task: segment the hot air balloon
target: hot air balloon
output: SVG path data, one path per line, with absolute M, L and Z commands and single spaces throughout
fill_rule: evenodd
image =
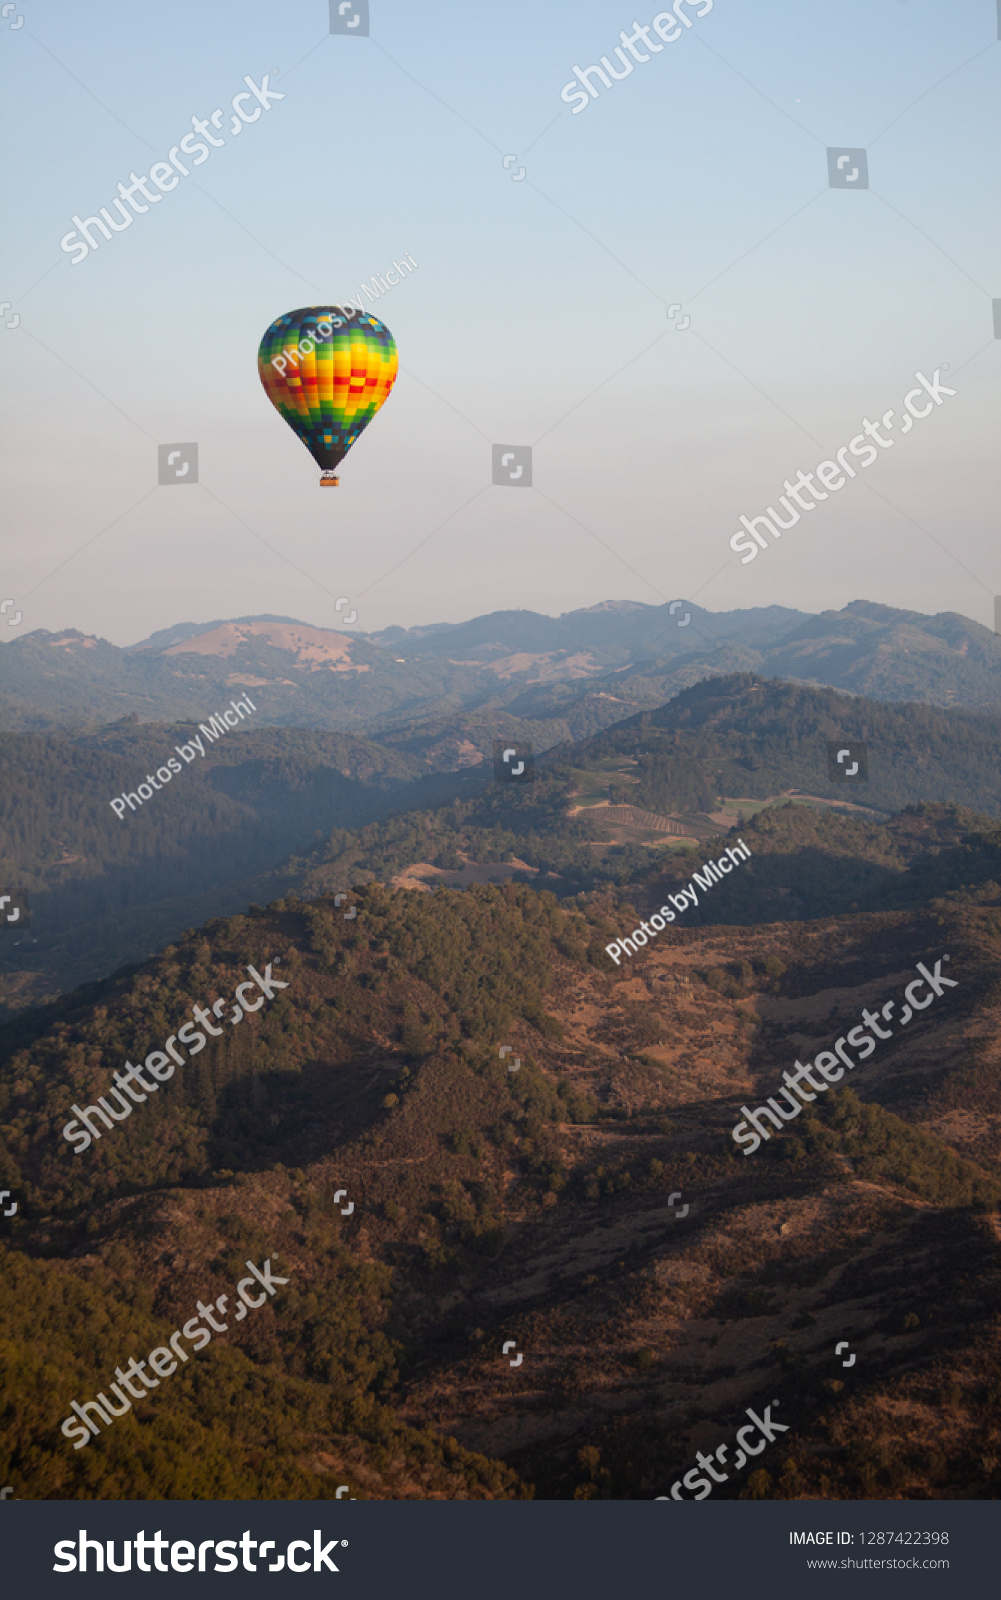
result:
M 278 317 L 268 328 L 258 350 L 258 371 L 269 399 L 321 467 L 320 486 L 337 486 L 336 467 L 387 399 L 398 371 L 397 347 L 390 331 L 379 319 L 352 307 L 327 306 L 301 308 Z

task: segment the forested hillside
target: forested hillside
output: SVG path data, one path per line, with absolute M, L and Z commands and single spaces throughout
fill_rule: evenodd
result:
M 854 816 L 797 807 L 790 802 L 761 811 L 740 830 L 753 859 L 685 912 L 687 925 L 748 924 L 828 916 L 847 911 L 886 911 L 975 895 L 989 899 L 1001 891 L 1001 825 L 955 806 L 925 805 L 912 807 L 881 824 Z M 644 870 L 629 881 L 629 891 L 638 902 L 655 909 L 669 893 L 683 886 L 706 858 L 715 859 L 721 851 L 709 847 L 673 852 L 661 867 Z
M 531 786 L 495 784 L 491 762 L 456 773 L 427 773 L 426 756 L 401 741 L 249 726 L 218 740 L 139 810 L 118 819 L 107 801 L 136 783 L 194 730 L 126 720 L 86 736 L 6 736 L 0 794 L 5 880 L 28 893 L 31 931 L 0 948 L 9 1005 L 22 1006 L 146 956 L 189 926 L 289 891 L 326 892 L 367 876 L 387 881 L 418 862 L 454 870 L 464 861 L 525 864 L 561 896 L 636 880 L 660 857 L 663 843 L 614 845 L 602 807 L 571 813 L 581 781 L 594 773 L 606 780 L 609 800 L 664 815 L 713 809 L 722 794 L 752 800 L 799 792 L 861 802 L 889 814 L 907 805 L 946 800 L 993 818 L 1001 815 L 1001 718 L 884 704 L 739 675 L 695 685 L 665 705 L 578 744 L 558 746 L 540 760 Z M 801 877 L 790 906 L 776 899 L 728 899 L 727 914 L 740 921 L 791 915 L 826 874 L 807 854 L 792 869 Z M 865 737 L 869 746 L 870 783 L 854 786 L 831 783 L 827 775 L 826 740 Z M 823 888 L 825 908 L 870 904 L 859 885 L 876 892 L 886 877 L 851 874 Z M 884 845 L 863 827 L 847 822 L 845 838 L 864 862 L 880 862 Z M 510 724 L 498 718 L 499 735 L 513 736 Z
M 26 894 L 32 928 L 0 944 L 0 967 L 8 976 L 6 1003 L 15 1005 L 106 974 L 128 960 L 143 959 L 186 926 L 247 905 L 260 875 L 278 872 L 270 893 L 295 880 L 280 870 L 291 852 L 306 849 L 336 826 L 358 825 L 408 803 L 433 803 L 439 792 L 420 760 L 351 735 L 247 726 L 210 742 L 202 736 L 204 755 L 193 751 L 194 724 L 142 724 L 133 716 L 86 735 L 0 735 L 0 858 L 4 883 Z M 181 767 L 151 798 L 117 813 L 109 802 L 156 773 L 171 755 Z M 176 748 L 186 742 L 193 760 L 177 759 Z
M 636 756 L 638 784 L 632 790 L 632 803 L 659 810 L 683 809 L 698 775 L 706 793 L 763 798 L 797 788 L 815 794 L 851 799 L 889 813 L 921 801 L 950 801 L 1001 817 L 1001 716 L 943 710 L 911 703 L 891 704 L 742 674 L 701 682 L 657 710 L 628 719 L 590 740 L 586 749 L 591 760 L 622 754 Z M 853 786 L 830 781 L 827 768 L 827 740 L 864 740 L 869 750 L 869 782 Z
M 27 1497 L 329 1497 L 345 1482 L 357 1498 L 477 1496 L 641 1497 L 664 1493 L 701 1445 L 729 1434 L 744 1407 L 780 1401 L 792 1431 L 724 1495 L 988 1495 L 992 1400 L 1001 1376 L 997 1347 L 1000 1064 L 986 1021 L 998 1015 L 1001 896 L 976 855 L 968 894 L 938 907 L 744 928 L 675 928 L 621 972 L 608 962 L 603 945 L 634 924 L 637 910 L 603 895 L 575 911 L 524 885 L 421 894 L 369 886 L 344 902 L 286 900 L 192 931 L 146 966 L 12 1021 L 0 1037 L 0 1181 L 21 1204 L 2 1246 L 22 1353 L 4 1352 L 4 1474 Z M 824 1046 L 863 1005 L 881 1001 L 945 949 L 959 985 L 836 1093 L 748 1161 L 729 1138 L 741 1101 L 773 1091 L 781 1067 Z M 230 1332 L 77 1453 L 58 1431 L 72 1398 L 90 1399 L 126 1354 L 151 1346 L 232 1285 L 245 1260 L 274 1259 L 288 1283 L 265 1310 Z M 92 1106 L 127 1060 L 139 1061 L 218 995 L 220 1034 L 82 1156 L 61 1136 L 72 1105 Z M 288 986 L 236 1026 L 227 995 L 266 964 Z M 848 1335 L 860 1356 L 854 1372 L 832 1377 L 832 1342 Z M 525 1358 L 515 1375 L 500 1349 L 511 1338 Z M 901 1406 L 913 1417 L 905 1444 L 898 1438 Z

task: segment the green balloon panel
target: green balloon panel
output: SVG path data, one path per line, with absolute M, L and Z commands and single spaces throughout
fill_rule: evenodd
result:
M 259 346 L 258 365 L 261 379 L 270 400 L 325 472 L 335 468 L 388 398 L 398 371 L 397 346 L 388 328 L 374 316 L 337 306 L 299 308 L 279 317 L 269 326 Z

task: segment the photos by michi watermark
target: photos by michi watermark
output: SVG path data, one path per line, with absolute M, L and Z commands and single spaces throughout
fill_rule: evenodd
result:
M 843 1077 L 845 1067 L 853 1071 L 856 1064 L 845 1051 L 846 1043 L 859 1052 L 859 1062 L 866 1060 L 876 1050 L 876 1039 L 885 1040 L 892 1037 L 892 1028 L 883 1029 L 879 1021 L 888 1022 L 897 1002 L 890 1000 L 878 1012 L 862 1009 L 863 1022 L 873 1031 L 868 1035 L 860 1024 L 835 1041 L 834 1051 L 820 1051 L 813 1063 L 805 1066 L 796 1060 L 796 1073 L 782 1072 L 786 1087 L 777 1092 L 785 1098 L 787 1109 L 773 1097 L 753 1112 L 744 1104 L 741 1108 L 745 1118 L 732 1129 L 732 1139 L 743 1148 L 744 1157 L 751 1154 L 772 1135 L 760 1119 L 767 1118 L 779 1132 L 802 1111 L 804 1102 L 809 1103 Z M 905 1004 L 899 1020 L 902 1027 L 910 1021 L 915 1012 L 924 1010 L 949 987 L 958 987 L 957 981 L 941 976 L 941 965 L 951 957 L 945 953 L 931 973 L 922 962 L 915 967 L 920 976 L 905 987 Z M 917 991 L 925 986 L 931 991 L 922 999 L 917 998 Z M 821 1074 L 821 1081 L 811 1075 L 815 1071 Z M 803 1087 L 804 1080 L 815 1093 Z
M 92 1118 L 99 1117 L 107 1130 L 131 1116 L 135 1104 L 142 1103 L 175 1073 L 176 1067 L 188 1064 L 177 1046 L 179 1040 L 192 1057 L 205 1048 L 206 1036 L 220 1037 L 225 1029 L 215 1026 L 211 1019 L 220 1020 L 222 1011 L 229 1002 L 218 998 L 211 1008 L 196 1005 L 191 1008 L 192 1015 L 205 1033 L 189 1021 L 166 1039 L 164 1050 L 152 1050 L 142 1065 L 157 1081 L 151 1082 L 142 1076 L 142 1069 L 125 1060 L 126 1073 L 113 1072 L 115 1087 L 108 1087 L 117 1104 L 118 1110 L 102 1095 L 96 1104 L 81 1109 L 77 1103 L 70 1107 L 75 1116 L 62 1128 L 62 1137 L 74 1145 L 74 1155 L 81 1154 L 103 1136 Z M 243 1020 L 245 1014 L 260 1010 L 265 1001 L 274 999 L 274 992 L 290 985 L 274 978 L 270 961 L 263 976 L 251 964 L 246 967 L 251 980 L 238 985 L 235 992 L 236 1002 L 228 1019 L 234 1026 Z M 244 997 L 256 987 L 260 992 L 253 1001 Z
M 248 1528 L 238 1540 L 203 1540 L 197 1543 L 197 1571 L 206 1572 L 206 1553 L 212 1550 L 217 1558 L 211 1571 L 231 1573 L 241 1565 L 236 1553 L 240 1549 L 243 1571 L 281 1572 L 286 1567 L 293 1572 L 339 1572 L 329 1553 L 339 1545 L 346 1546 L 348 1541 L 335 1538 L 324 1544 L 322 1531 L 313 1529 L 313 1543 L 300 1539 L 290 1540 L 284 1555 L 279 1554 L 267 1568 L 256 1567 L 252 1558 L 256 1550 L 259 1561 L 267 1560 L 267 1552 L 277 1550 L 276 1541 L 252 1539 Z M 123 1539 L 122 1564 L 114 1560 L 116 1540 L 106 1540 L 109 1572 L 130 1572 L 133 1544 L 135 1549 L 137 1570 L 147 1573 L 173 1571 L 184 1573 L 194 1570 L 196 1543 L 182 1539 L 171 1542 L 158 1531 L 149 1539 L 142 1529 L 132 1541 Z M 98 1540 L 89 1538 L 85 1529 L 80 1529 L 77 1537 L 56 1541 L 52 1553 L 58 1558 L 52 1570 L 61 1574 L 87 1571 L 88 1552 L 94 1552 L 97 1572 L 104 1572 L 104 1549 Z M 298 1561 L 295 1556 L 300 1549 L 307 1552 L 306 1561 Z M 154 1562 L 153 1569 L 143 1557 L 151 1551 Z M 161 1558 L 169 1554 L 170 1566 Z
M 613 49 L 624 71 L 617 71 L 607 56 L 600 57 L 600 64 L 582 68 L 575 64 L 572 70 L 575 76 L 560 92 L 561 101 L 573 105 L 573 115 L 580 114 L 600 93 L 592 81 L 594 75 L 598 77 L 606 89 L 611 89 L 613 80 L 622 80 L 634 72 L 634 63 L 645 63 L 681 36 L 684 28 L 692 28 L 693 22 L 684 8 L 695 9 L 695 17 L 702 17 L 713 9 L 713 0 L 704 0 L 696 7 L 696 0 L 674 0 L 673 9 L 659 12 L 647 26 L 634 22 L 631 36 L 620 30 L 620 45 Z M 652 28 L 662 42 L 657 44 L 651 36 Z M 651 53 L 642 53 L 643 47 Z
M 190 169 L 181 159 L 182 152 L 195 168 L 207 161 L 211 152 L 209 147 L 222 147 L 227 141 L 210 131 L 220 132 L 224 112 L 218 107 L 208 119 L 190 117 L 194 133 L 187 134 L 168 151 L 168 160 L 153 163 L 148 174 L 159 193 L 148 189 L 146 174 L 139 177 L 131 170 L 129 187 L 118 183 L 119 198 L 112 201 L 120 220 L 114 218 L 106 207 L 101 207 L 99 215 L 81 219 L 79 215 L 73 215 L 74 229 L 60 240 L 60 250 L 73 256 L 71 266 L 81 264 L 91 251 L 99 250 L 99 242 L 91 230 L 96 229 L 110 242 L 113 233 L 120 233 L 132 225 L 134 214 L 144 214 L 179 184 L 179 177 L 189 177 Z M 268 89 L 270 74 L 265 74 L 259 88 L 248 74 L 243 79 L 249 92 L 238 93 L 231 101 L 233 113 L 229 131 L 233 137 L 241 133 L 244 125 L 258 120 L 264 111 L 270 111 L 272 101 L 284 98 L 284 94 Z M 243 109 L 244 102 L 258 101 L 251 113 Z M 138 192 L 149 204 L 143 204 L 137 197 Z M 207 143 L 195 138 L 199 134 Z
M 164 1379 L 176 1372 L 179 1362 L 186 1363 L 190 1357 L 180 1344 L 182 1329 L 177 1329 L 170 1335 L 169 1346 L 156 1347 L 142 1363 L 131 1357 L 127 1369 L 116 1368 L 117 1383 L 107 1385 L 120 1404 L 115 1406 L 104 1391 L 98 1393 L 97 1399 L 81 1404 L 75 1400 L 69 1403 L 72 1414 L 61 1423 L 61 1431 L 67 1439 L 73 1439 L 75 1451 L 84 1448 L 101 1430 L 93 1414 L 107 1427 L 132 1409 L 132 1399 L 141 1400 Z M 260 1309 L 276 1292 L 276 1286 L 288 1284 L 289 1279 L 273 1276 L 271 1268 L 272 1258 L 268 1258 L 262 1271 L 249 1259 L 246 1263 L 251 1275 L 238 1283 L 235 1319 L 240 1322 L 250 1310 Z M 228 1331 L 229 1324 L 215 1320 L 214 1311 L 226 1315 L 229 1297 L 223 1293 L 211 1307 L 197 1301 L 198 1316 L 192 1317 L 183 1327 L 183 1335 L 197 1353 L 211 1342 L 212 1334 Z M 157 1376 L 151 1377 L 146 1373 L 148 1365 Z M 261 1285 L 264 1293 L 250 1294 Z M 204 1318 L 206 1326 L 200 1326 L 199 1318 Z
M 631 935 L 605 946 L 606 952 L 618 968 L 621 954 L 633 955 L 653 937 L 675 919 L 675 912 L 680 913 L 688 909 L 689 897 L 693 906 L 698 905 L 698 898 L 692 884 L 696 882 L 705 893 L 752 854 L 740 838 L 738 842 L 743 851 L 743 856 L 727 846 L 726 855 L 717 862 L 710 861 L 703 866 L 704 877 L 696 872 L 687 889 L 667 895 L 674 909 L 662 905 L 660 912 L 651 916 L 649 925 L 644 920 Z
M 108 801 L 121 821 L 124 817 L 127 805 L 132 811 L 153 797 L 154 790 L 162 789 L 174 774 L 182 771 L 181 764 L 171 755 L 166 766 L 158 767 L 156 777 L 160 779 L 159 784 L 151 774 L 146 774 L 146 782 L 138 784 L 136 792 L 122 792 L 121 796 Z M 199 724 L 199 735 L 204 734 L 210 743 L 239 725 L 236 718 L 243 719 L 245 706 L 248 715 L 257 709 L 246 695 L 241 702 L 231 701 L 231 708 L 220 715 L 212 714 L 209 725 Z M 205 749 L 199 736 L 192 736 L 191 741 L 174 748 L 187 764 L 194 760 L 196 751 L 204 757 Z
M 403 262 L 394 260 L 393 266 L 382 276 L 375 274 L 369 284 L 360 283 L 358 298 L 349 300 L 343 305 L 338 305 L 334 309 L 343 313 L 343 317 L 337 316 L 319 321 L 315 327 L 315 333 L 307 336 L 295 346 L 285 347 L 281 354 L 271 359 L 271 363 L 283 376 L 288 365 L 298 368 L 300 358 L 311 353 L 318 342 L 330 340 L 333 329 L 342 327 L 344 323 L 365 310 L 361 297 L 365 293 L 373 302 L 403 280 L 398 274 L 405 272 L 411 275 L 418 265 L 411 254 L 405 253 Z
M 874 445 L 866 442 L 866 436 L 875 440 L 882 450 L 891 449 L 896 441 L 882 436 L 879 430 L 893 431 L 892 418 L 897 414 L 891 409 L 886 412 L 878 424 L 863 418 L 862 431 L 836 452 L 836 460 L 823 460 L 811 474 L 799 470 L 795 482 L 783 481 L 786 494 L 779 497 L 779 503 L 786 511 L 789 520 L 783 521 L 772 504 L 766 508 L 767 514 L 754 517 L 739 516 L 744 527 L 729 539 L 730 548 L 736 552 L 745 551 L 741 564 L 747 564 L 756 559 L 759 550 L 770 547 L 759 528 L 764 527 L 774 541 L 798 523 L 802 512 L 816 510 L 816 503 L 844 487 L 848 477 L 854 478 L 858 475 L 846 456 L 853 455 L 862 469 L 870 467 L 881 453 Z M 940 383 L 940 367 L 930 381 L 920 371 L 914 374 L 921 387 L 910 390 L 902 402 L 906 413 L 900 432 L 907 435 L 916 419 L 927 417 L 935 407 L 944 404 L 943 397 L 955 395 L 957 391 Z M 926 400 L 922 408 L 916 406 L 915 400 Z M 814 482 L 815 477 L 823 487 L 819 489 Z

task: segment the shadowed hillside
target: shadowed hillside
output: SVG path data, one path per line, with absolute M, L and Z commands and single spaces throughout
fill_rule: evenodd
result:
M 6 1481 L 35 1496 L 230 1494 L 324 1497 L 346 1481 L 356 1496 L 502 1495 L 646 1497 L 660 1494 L 756 1409 L 773 1406 L 790 1431 L 714 1493 L 839 1497 L 990 1496 L 997 1422 L 1001 1085 L 997 1045 L 1001 896 L 981 886 L 946 905 L 745 927 L 673 928 L 619 971 L 602 949 L 637 913 L 604 897 L 567 910 L 551 895 L 516 885 L 425 895 L 370 886 L 343 903 L 286 900 L 192 933 L 147 966 L 15 1020 L 3 1033 L 1 1181 L 22 1203 L 8 1236 L 6 1281 L 19 1283 L 53 1361 L 49 1377 L 23 1352 L 5 1379 L 13 1407 Z M 71 1400 L 96 1394 L 124 1352 L 163 1337 L 196 1302 L 228 1292 L 244 1260 L 274 1256 L 291 1283 L 259 1318 L 216 1338 L 207 1354 L 77 1454 L 58 1433 Z M 956 984 L 851 1078 L 748 1159 L 729 1137 L 740 1108 L 775 1092 L 783 1068 L 812 1055 L 946 952 Z M 119 1066 L 159 1047 L 197 1003 L 206 1007 L 268 961 L 288 986 L 237 1027 L 219 1007 L 221 1034 L 82 1157 L 60 1135 L 72 1104 L 92 1105 Z M 841 1338 L 858 1354 L 850 1373 L 833 1354 Z M 515 1371 L 500 1346 L 511 1339 L 524 1358 Z
M 839 693 L 734 674 L 687 688 L 664 706 L 628 719 L 579 744 L 557 745 L 537 762 L 535 783 L 517 787 L 494 783 L 491 736 L 521 737 L 505 717 L 467 729 L 492 755 L 457 772 L 426 770 L 441 730 L 426 729 L 415 743 L 247 725 L 217 741 L 139 810 L 117 818 L 108 798 L 134 785 L 193 731 L 190 726 L 121 722 L 75 737 L 7 735 L 1 796 L 5 878 L 29 895 L 31 933 L 0 948 L 9 1006 L 29 1004 L 145 956 L 192 924 L 295 889 L 304 894 L 325 893 L 371 876 L 386 882 L 419 868 L 458 873 L 469 861 L 487 869 L 480 878 L 529 877 L 565 896 L 640 879 L 677 833 L 703 842 L 766 803 L 861 805 L 870 813 L 868 834 L 861 814 L 846 820 L 843 843 L 827 828 L 822 855 L 838 867 L 827 875 L 800 822 L 804 856 L 752 906 L 735 885 L 725 900 L 726 916 L 739 922 L 880 904 L 873 895 L 906 861 L 870 829 L 903 806 L 947 801 L 992 816 L 1000 815 L 1001 717 L 859 700 Z M 831 782 L 827 774 L 827 740 L 866 738 L 871 781 L 856 785 Z M 664 831 L 659 819 L 674 817 L 680 826 Z M 861 861 L 850 867 L 848 840 Z

